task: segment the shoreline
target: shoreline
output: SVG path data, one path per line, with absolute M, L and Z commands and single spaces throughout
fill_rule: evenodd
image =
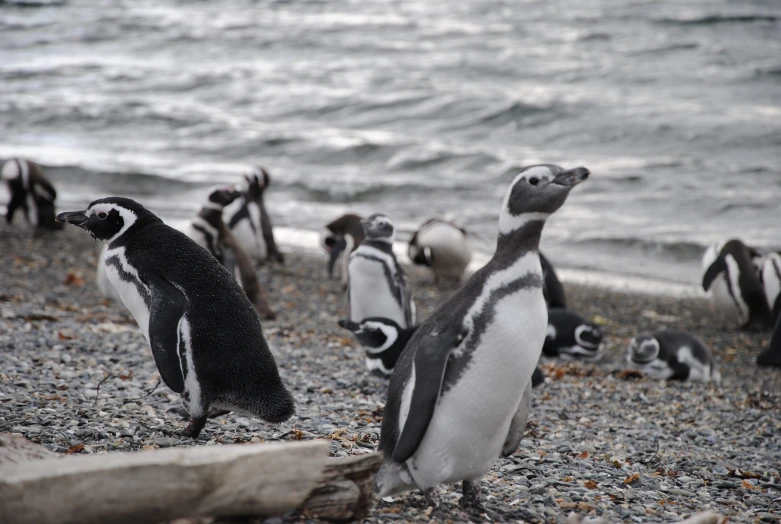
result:
M 563 280 L 571 309 L 600 323 L 607 331 L 602 360 L 592 363 L 550 363 L 543 366 L 547 382 L 535 391 L 527 434 L 515 455 L 498 461 L 482 482 L 487 507 L 509 513 L 520 509 L 542 522 L 563 522 L 571 511 L 604 517 L 609 521 L 671 522 L 708 509 L 728 515 L 733 522 L 777 521 L 781 513 L 781 372 L 755 366 L 754 359 L 769 335 L 724 331 L 705 299 L 622 292 Z M 179 397 L 162 385 L 147 343 L 123 306 L 104 302 L 93 279 L 98 245 L 77 228 L 34 236 L 25 228 L 0 225 L 0 432 L 18 433 L 59 453 L 135 452 L 153 448 L 314 439 L 327 439 L 333 457 L 370 453 L 378 440 L 387 383 L 367 373 L 362 350 L 336 322 L 342 316 L 344 300 L 339 282 L 325 279 L 325 257 L 288 252 L 285 266 L 263 267 L 259 274 L 279 319 L 263 322 L 263 330 L 285 381 L 297 401 L 297 414 L 287 423 L 273 425 L 236 413 L 210 420 L 198 440 L 182 439 Z M 623 375 L 625 348 L 631 336 L 669 327 L 683 328 L 701 336 L 712 349 L 723 377 L 721 385 L 656 381 Z M 428 520 L 421 495 L 414 492 L 375 502 L 368 522 Z M 424 318 L 455 290 L 444 285 L 435 287 L 427 270 L 408 268 L 420 317 Z M 459 509 L 460 486 L 448 485 L 443 491 L 443 508 L 438 518 L 463 521 L 466 517 Z

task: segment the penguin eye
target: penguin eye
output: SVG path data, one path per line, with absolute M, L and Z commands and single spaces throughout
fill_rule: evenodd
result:
M 529 179 L 529 183 L 533 186 L 537 186 L 539 182 L 539 179 L 536 177 L 532 177 Z
M 98 212 L 97 215 L 99 219 L 103 219 L 107 218 L 107 213 L 105 212 Z

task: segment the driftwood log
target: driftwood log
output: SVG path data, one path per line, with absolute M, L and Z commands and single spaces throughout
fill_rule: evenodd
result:
M 338 459 L 328 459 L 329 444 L 323 440 L 278 444 L 247 444 L 177 448 L 129 453 L 62 456 L 39 459 L 42 446 L 6 445 L 9 440 L 6 435 L 0 448 L 0 455 L 13 448 L 14 462 L 0 458 L 0 521 L 20 524 L 161 522 L 190 517 L 276 516 L 297 508 L 309 515 L 332 520 L 350 520 L 363 518 L 372 504 L 372 476 L 380 464 L 379 454 L 374 454 Z M 20 448 L 34 459 L 20 462 Z

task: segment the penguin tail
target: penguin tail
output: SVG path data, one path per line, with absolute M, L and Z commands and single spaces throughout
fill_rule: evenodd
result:
M 294 415 L 296 410 L 294 399 L 284 387 L 280 387 L 274 394 L 265 396 L 261 402 L 260 408 L 258 413 L 263 420 L 272 423 L 281 423 L 286 421 Z

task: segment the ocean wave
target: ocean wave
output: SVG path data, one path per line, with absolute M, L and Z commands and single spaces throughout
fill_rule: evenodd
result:
M 0 6 L 7 6 L 27 8 L 32 8 L 53 7 L 64 6 L 68 3 L 63 0 L 0 0 Z
M 656 20 L 656 23 L 674 25 L 713 25 L 729 23 L 743 23 L 766 22 L 778 22 L 781 17 L 773 15 L 745 14 L 747 15 L 706 15 L 698 17 L 684 18 L 673 18 L 667 17 Z
M 653 240 L 634 237 L 590 237 L 592 238 L 572 239 L 576 244 L 587 247 L 620 251 L 630 250 L 661 258 L 674 260 L 678 262 L 699 261 L 707 246 L 698 242 Z

